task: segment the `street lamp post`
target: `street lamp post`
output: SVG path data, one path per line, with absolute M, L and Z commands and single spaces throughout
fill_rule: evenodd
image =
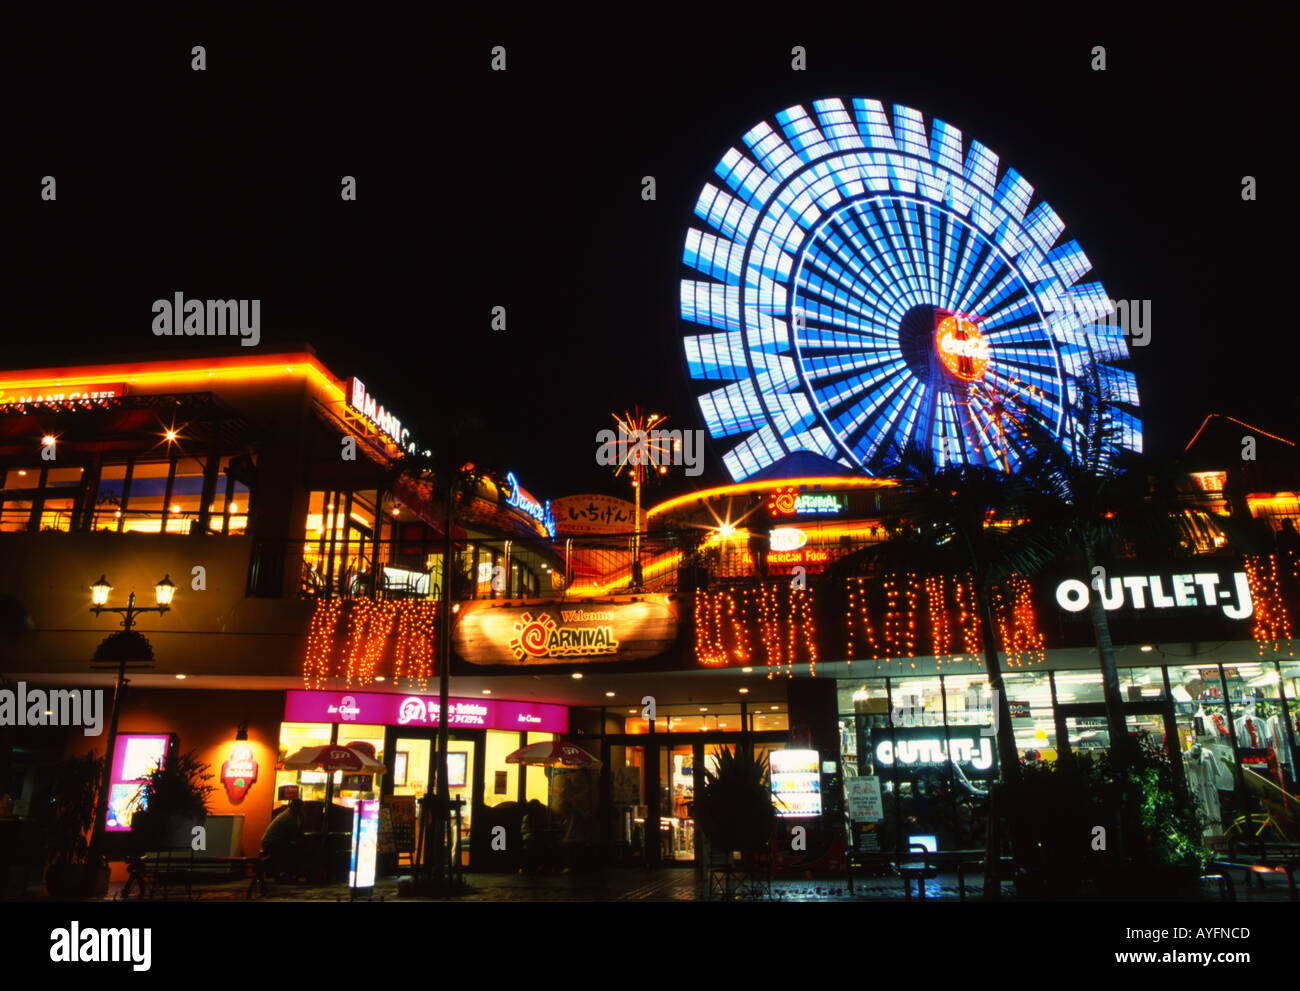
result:
M 116 681 L 106 747 L 104 768 L 87 859 L 87 882 L 100 867 L 104 858 L 103 850 L 106 831 L 109 797 L 121 701 L 128 681 L 126 677 L 128 656 L 124 650 L 119 654 Z M 104 611 L 120 615 L 122 630 L 130 632 L 138 615 L 145 613 L 157 613 L 161 615 L 169 610 L 176 587 L 166 575 L 155 587 L 157 605 L 153 607 L 136 606 L 134 590 L 129 594 L 126 607 L 111 607 L 107 605 L 112 586 L 102 574 L 100 579 L 90 587 L 92 594 L 92 611 L 97 618 Z

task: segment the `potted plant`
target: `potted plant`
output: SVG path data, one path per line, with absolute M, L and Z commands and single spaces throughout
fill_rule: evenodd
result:
M 213 777 L 208 764 L 200 760 L 196 752 L 186 752 L 165 760 L 142 779 L 136 798 L 138 810 L 132 818 L 132 840 L 141 850 L 190 849 L 194 827 L 205 823 L 209 811 L 207 797 L 216 789 L 208 783 Z
M 696 823 L 706 840 L 706 866 L 713 866 L 713 860 L 724 861 L 730 868 L 736 852 L 740 853 L 744 867 L 753 869 L 761 852 L 769 846 L 775 817 L 768 781 L 769 771 L 766 752 L 756 757 L 752 748 L 741 744 L 735 748 L 721 748 L 712 758 L 712 768 L 706 760 L 703 783 L 696 796 L 693 809 Z
M 109 873 L 107 864 L 102 864 L 93 876 L 93 884 L 87 889 L 86 859 L 101 787 L 104 764 L 103 756 L 90 753 L 62 760 L 56 767 L 48 805 L 42 817 L 46 849 L 45 883 L 51 899 L 64 900 L 108 893 Z

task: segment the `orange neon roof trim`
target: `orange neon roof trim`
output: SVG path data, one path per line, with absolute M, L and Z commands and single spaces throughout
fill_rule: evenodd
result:
M 672 498 L 647 510 L 647 518 L 693 502 L 724 496 L 730 496 L 798 487 L 818 487 L 828 489 L 858 488 L 863 489 L 894 487 L 899 483 L 889 479 L 863 478 L 828 476 L 743 482 L 701 490 Z
M 1271 439 L 1276 440 L 1291 446 L 1296 446 L 1295 442 L 1286 439 L 1263 430 L 1232 417 L 1217 413 L 1213 413 L 1208 415 L 1183 450 L 1187 452 L 1211 420 L 1217 417 L 1228 420 L 1254 432 L 1261 434 Z
M 178 359 L 148 360 L 111 364 L 69 366 L 0 372 L 0 394 L 51 385 L 71 387 L 122 382 L 140 387 L 179 386 L 218 381 L 243 381 L 273 379 L 289 375 L 303 375 L 320 391 L 332 397 L 344 398 L 343 383 L 326 370 L 316 357 L 306 352 L 286 352 L 257 355 Z

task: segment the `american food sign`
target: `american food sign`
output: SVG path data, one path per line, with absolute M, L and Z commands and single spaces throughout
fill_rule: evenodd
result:
M 454 636 L 455 653 L 471 663 L 486 665 L 522 665 L 571 662 L 592 662 L 635 659 L 653 656 L 669 649 L 677 637 L 677 618 L 665 596 L 647 595 L 627 601 L 547 602 L 529 605 L 511 606 L 482 601 L 464 604 Z

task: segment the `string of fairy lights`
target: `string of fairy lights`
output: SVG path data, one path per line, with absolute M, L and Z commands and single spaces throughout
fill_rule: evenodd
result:
M 1023 576 L 1013 575 L 995 590 L 995 613 L 1002 650 L 1006 652 L 1009 665 L 1013 667 L 1022 667 L 1046 661 L 1045 634 L 1038 628 L 1036 615 L 1031 598 L 1032 591 L 1030 583 Z
M 916 667 L 916 658 L 927 649 L 939 664 L 964 657 L 978 663 L 983 655 L 971 577 L 923 576 L 910 572 L 873 579 L 858 577 L 848 579 L 845 648 L 847 663 L 866 659 Z M 696 654 L 702 666 L 748 665 L 761 655 L 771 678 L 782 671 L 789 677 L 795 664 L 806 663 L 814 675 L 819 650 L 811 590 L 766 582 L 752 588 L 697 591 L 694 605 Z M 1038 622 L 1029 580 L 1014 575 L 996 589 L 993 602 L 997 634 L 1012 667 L 1024 667 L 1045 662 L 1047 639 Z
M 434 672 L 437 603 L 433 601 L 387 601 L 325 599 L 317 601 L 310 622 L 303 668 L 304 687 L 315 691 L 333 679 L 341 680 L 346 686 L 371 684 L 380 676 L 384 659 L 391 658 L 390 674 L 396 684 L 403 680 L 423 690 Z
M 1254 611 L 1252 634 L 1258 644 L 1261 658 L 1269 650 L 1275 653 L 1285 650 L 1288 656 L 1294 656 L 1293 630 L 1281 587 L 1282 566 L 1276 553 L 1268 556 L 1258 555 L 1244 557 L 1244 566 Z M 1300 583 L 1300 556 L 1291 552 L 1291 576 L 1293 581 Z

